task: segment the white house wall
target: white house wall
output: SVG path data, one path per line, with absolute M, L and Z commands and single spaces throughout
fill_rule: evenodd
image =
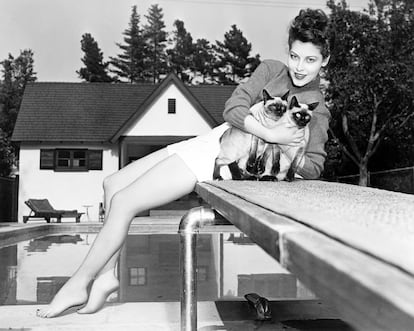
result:
M 22 144 L 20 148 L 19 173 L 19 196 L 18 219 L 21 223 L 23 216 L 29 215 L 30 209 L 23 203 L 28 199 L 47 198 L 55 209 L 76 209 L 80 212 L 85 212 L 85 205 L 92 205 L 89 209 L 90 221 L 98 221 L 99 203 L 103 201 L 103 192 L 102 183 L 104 178 L 110 174 L 118 170 L 118 153 L 114 151 L 114 147 L 109 145 L 61 145 L 32 145 Z M 57 148 L 78 148 L 99 149 L 103 150 L 103 170 L 92 170 L 85 172 L 56 172 L 52 170 L 40 170 L 40 148 L 44 149 Z M 63 218 L 62 222 L 75 220 Z M 81 222 L 86 220 L 86 216 L 82 215 Z
M 131 123 L 130 128 L 122 135 L 129 136 L 161 136 L 165 135 L 178 136 L 188 136 L 197 135 L 208 132 L 211 128 L 209 124 L 205 120 L 175 85 L 171 84 L 160 95 L 147 109 L 147 110 L 135 123 Z M 176 99 L 176 114 L 168 114 L 168 99 Z

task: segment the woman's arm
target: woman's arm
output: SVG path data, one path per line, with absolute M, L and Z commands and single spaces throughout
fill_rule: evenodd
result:
M 279 61 L 271 60 L 265 60 L 260 64 L 246 83 L 241 84 L 236 88 L 231 97 L 227 100 L 223 114 L 224 120 L 234 126 L 242 130 L 252 134 L 270 143 L 291 144 L 297 143 L 303 138 L 304 132 L 295 128 L 288 128 L 281 126 L 275 130 L 276 128 L 269 129 L 264 126 L 252 116 L 249 110 L 252 105 L 260 100 L 264 88 L 271 80 L 276 78 L 283 73 L 286 69 L 285 65 Z
M 276 143 L 284 145 L 288 145 L 300 143 L 304 137 L 304 129 L 298 129 L 296 126 L 288 127 L 283 123 L 279 123 L 272 127 L 273 128 L 268 128 L 264 126 L 251 115 L 247 115 L 244 121 L 244 127 L 246 131 L 270 143 Z
M 284 64 L 278 61 L 270 60 L 264 60 L 257 68 L 247 82 L 238 86 L 234 91 L 232 95 L 226 102 L 223 117 L 225 121 L 238 128 L 257 136 L 262 139 L 270 143 L 289 144 L 294 144 L 298 142 L 303 138 L 304 134 L 303 130 L 281 126 L 277 128 L 268 129 L 261 124 L 250 114 L 249 110 L 252 105 L 259 100 L 263 89 L 270 81 L 282 73 L 286 68 Z M 323 169 L 326 154 L 324 146 L 328 138 L 327 133 L 330 115 L 329 112 L 323 104 L 324 101 L 322 97 L 320 105 L 314 112 L 314 117 L 309 125 L 311 133 L 307 150 L 305 155 L 297 172 L 306 179 L 314 179 L 319 177 Z
M 248 80 L 248 81 L 239 85 L 234 91 L 229 99 L 227 100 L 223 114 L 224 120 L 234 126 L 240 129 L 255 134 L 249 131 L 250 127 L 245 127 L 245 119 L 250 113 L 249 111 L 250 107 L 261 99 L 262 92 L 264 88 L 269 82 L 280 74 L 286 69 L 284 64 L 278 61 L 270 60 L 265 60 L 259 65 Z
M 297 173 L 305 179 L 315 179 L 319 178 L 324 168 L 324 164 L 326 156 L 325 145 L 328 139 L 328 133 L 330 114 L 326 107 L 322 106 L 319 111 L 315 110 L 311 122 L 309 123 L 310 135 L 309 141 L 306 152 L 298 169 Z

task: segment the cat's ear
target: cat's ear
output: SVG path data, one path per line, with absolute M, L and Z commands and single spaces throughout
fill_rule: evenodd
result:
M 281 98 L 282 100 L 287 101 L 289 93 L 289 89 Z
M 308 106 L 308 110 L 313 111 L 319 104 L 319 102 L 315 102 L 307 105 Z
M 293 96 L 291 100 L 289 108 L 291 109 L 295 107 L 300 107 L 297 99 L 296 96 Z
M 269 93 L 268 93 L 266 89 L 263 89 L 262 94 L 263 92 L 263 100 L 265 104 L 269 99 L 273 99 L 272 98 Z

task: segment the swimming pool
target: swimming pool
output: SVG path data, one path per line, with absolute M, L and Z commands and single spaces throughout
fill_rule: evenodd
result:
M 250 292 L 255 292 L 270 299 L 312 299 L 316 297 L 308 290 L 291 274 L 284 269 L 271 257 L 239 231 L 226 232 L 199 233 L 197 252 L 198 301 L 237 300 Z M 60 233 L 44 235 L 27 239 L 0 249 L 0 305 L 16 305 L 48 303 L 77 268 L 96 237 L 96 233 L 77 232 L 72 234 Z M 179 250 L 179 235 L 175 233 L 140 233 L 129 235 L 119 260 L 118 271 L 121 286 L 117 293 L 110 297 L 110 301 L 121 302 L 161 302 L 180 301 Z

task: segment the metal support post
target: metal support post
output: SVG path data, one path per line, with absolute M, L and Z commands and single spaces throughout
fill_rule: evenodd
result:
M 199 228 L 205 225 L 211 225 L 215 224 L 215 216 L 213 211 L 211 208 L 203 207 L 196 207 L 188 211 L 182 218 L 179 226 L 180 242 L 180 264 L 181 286 L 181 295 L 180 299 L 181 305 L 181 331 L 197 331 L 197 277 L 196 273 L 197 261 L 196 252 L 197 236 Z

